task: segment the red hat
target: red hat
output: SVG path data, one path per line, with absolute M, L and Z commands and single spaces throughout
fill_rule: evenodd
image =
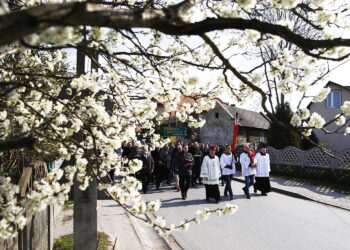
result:
M 209 151 L 216 151 L 216 147 L 213 145 L 212 144 L 209 148 Z

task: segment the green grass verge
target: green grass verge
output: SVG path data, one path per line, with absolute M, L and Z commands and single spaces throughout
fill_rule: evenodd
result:
M 74 206 L 74 201 L 68 201 L 66 202 L 65 203 L 63 209 L 63 211 L 73 210 Z
M 53 250 L 72 250 L 73 248 L 73 234 L 68 234 L 70 235 L 65 235 L 56 239 L 54 243 Z M 107 234 L 100 232 L 98 232 L 98 245 L 97 250 L 109 250 L 112 245 Z
M 271 176 L 297 182 L 303 184 L 307 184 L 327 189 L 330 189 L 343 194 L 350 194 L 350 171 L 340 170 L 336 170 L 332 171 L 331 169 L 322 169 L 304 168 L 293 166 L 276 165 L 272 164 L 271 167 Z

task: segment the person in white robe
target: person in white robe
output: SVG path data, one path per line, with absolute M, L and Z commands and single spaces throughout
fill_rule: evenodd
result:
M 245 194 L 247 199 L 251 199 L 250 198 L 249 188 L 254 184 L 254 180 L 256 172 L 256 166 L 254 162 L 254 157 L 253 157 L 249 147 L 250 145 L 249 143 L 245 143 L 243 149 L 243 151 L 240 156 L 240 161 L 242 168 L 242 174 L 245 178 L 245 187 L 242 188 Z
M 208 155 L 204 157 L 203 162 L 201 166 L 201 170 L 200 177 L 203 178 L 203 183 L 205 184 L 206 194 L 206 199 L 208 202 L 210 198 L 214 198 L 218 203 L 220 200 L 220 195 L 219 186 L 221 174 L 220 163 L 218 156 L 215 155 L 215 151 L 216 151 L 214 146 L 210 146 Z
M 233 194 L 231 184 L 232 178 L 233 176 L 236 172 L 235 166 L 236 162 L 234 154 L 231 151 L 231 146 L 226 144 L 224 153 L 221 155 L 220 159 L 220 163 L 222 171 L 222 178 L 225 183 L 224 196 L 228 196 L 228 193 L 230 196 L 230 200 L 234 199 L 233 198 Z
M 261 191 L 261 195 L 266 196 L 268 192 L 271 192 L 271 187 L 269 177 L 271 169 L 270 166 L 270 158 L 268 153 L 267 152 L 266 144 L 265 143 L 261 144 L 259 153 L 256 154 L 255 158 L 255 162 L 257 166 L 256 171 L 254 189 L 255 194 L 257 190 Z

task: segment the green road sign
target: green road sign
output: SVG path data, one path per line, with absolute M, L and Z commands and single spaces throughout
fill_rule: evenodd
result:
M 187 127 L 163 127 L 163 135 L 167 137 L 174 136 L 183 136 L 181 137 L 187 136 Z

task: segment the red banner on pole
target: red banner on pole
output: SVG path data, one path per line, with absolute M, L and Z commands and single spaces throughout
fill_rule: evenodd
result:
M 238 134 L 239 125 L 238 120 L 238 113 L 236 113 L 236 117 L 234 119 L 233 134 L 232 144 L 231 145 L 232 151 L 235 151 L 236 146 L 236 142 Z

